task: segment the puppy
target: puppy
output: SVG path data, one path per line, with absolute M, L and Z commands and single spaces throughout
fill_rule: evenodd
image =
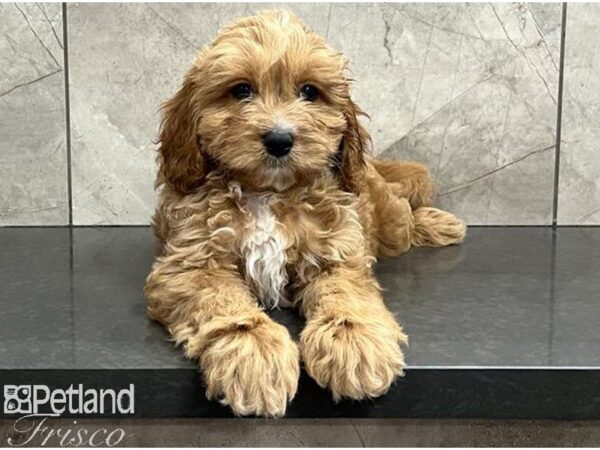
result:
M 150 316 L 164 324 L 189 358 L 197 359 L 205 380 L 207 396 L 230 406 L 237 415 L 281 416 L 296 392 L 301 359 L 308 374 L 333 393 L 333 399 L 377 397 L 385 393 L 404 367 L 401 346 L 408 339 L 385 305 L 371 267 L 377 257 L 399 255 L 414 246 L 443 246 L 463 241 L 466 226 L 452 214 L 430 207 L 433 189 L 428 171 L 418 163 L 374 160 L 369 154 L 370 137 L 358 118 L 363 112 L 351 99 L 345 59 L 290 13 L 276 11 L 242 19 L 226 27 L 210 46 L 202 49 L 175 96 L 164 104 L 158 163 L 159 204 L 152 223 L 161 249 L 145 286 Z M 273 321 L 264 309 L 296 305 L 307 320 L 298 345 L 283 326 Z

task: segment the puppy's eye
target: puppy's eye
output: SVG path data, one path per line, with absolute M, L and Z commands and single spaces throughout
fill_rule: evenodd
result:
M 306 84 L 301 87 L 299 91 L 299 96 L 303 99 L 307 101 L 312 102 L 317 101 L 320 95 L 319 89 L 314 86 L 309 84 Z
M 252 87 L 247 83 L 240 83 L 236 85 L 231 89 L 231 95 L 238 100 L 242 100 L 247 99 L 251 97 L 253 93 Z

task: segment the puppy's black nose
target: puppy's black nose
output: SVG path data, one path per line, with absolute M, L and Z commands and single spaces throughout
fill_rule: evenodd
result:
M 294 142 L 294 138 L 291 132 L 281 128 L 276 128 L 271 130 L 263 136 L 263 143 L 268 153 L 276 157 L 281 157 L 286 155 L 290 152 Z

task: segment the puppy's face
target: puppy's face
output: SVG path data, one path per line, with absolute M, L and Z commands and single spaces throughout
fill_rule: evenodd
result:
M 359 109 L 350 101 L 348 82 L 344 73 L 346 63 L 340 54 L 329 48 L 321 37 L 307 30 L 299 20 L 285 13 L 268 13 L 240 20 L 224 30 L 210 47 L 203 50 L 187 76 L 181 91 L 167 104 L 161 137 L 163 165 L 169 165 L 165 158 L 171 150 L 165 148 L 173 145 L 170 133 L 188 134 L 186 152 L 193 152 L 205 157 L 233 178 L 252 188 L 284 190 L 296 184 L 344 166 L 343 153 L 361 153 L 357 156 L 362 160 L 362 145 L 366 135 L 355 119 Z M 197 167 L 185 169 L 190 177 L 203 163 L 188 155 L 180 155 L 176 158 L 182 166 L 188 161 Z

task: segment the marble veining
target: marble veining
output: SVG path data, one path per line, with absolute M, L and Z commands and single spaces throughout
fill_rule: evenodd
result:
M 600 4 L 577 4 L 568 4 L 566 28 L 564 88 L 562 116 L 562 132 L 559 189 L 558 223 L 568 225 L 600 225 L 600 136 L 600 79 L 598 75 L 600 71 L 600 38 L 597 32 L 597 25 L 600 18 Z
M 552 211 L 554 158 L 557 105 L 561 13 L 560 5 L 508 4 L 471 4 L 460 8 L 448 5 L 444 8 L 405 6 L 398 15 L 405 23 L 421 26 L 418 42 L 427 42 L 426 47 L 414 53 L 420 62 L 413 73 L 402 69 L 398 77 L 414 84 L 408 88 L 416 93 L 403 112 L 395 115 L 399 133 L 383 146 L 382 157 L 423 160 L 431 167 L 438 184 L 438 200 L 441 206 L 462 215 L 471 224 L 550 224 Z
M 152 186 L 158 105 L 175 92 L 197 49 L 209 42 L 221 26 L 237 17 L 280 6 L 297 12 L 314 30 L 326 36 L 330 43 L 345 53 L 351 61 L 355 100 L 371 115 L 368 127 L 373 137 L 375 152 L 383 157 L 422 160 L 430 166 L 439 182 L 439 204 L 465 217 L 470 224 L 550 224 L 552 211 L 554 154 L 561 15 L 560 4 L 205 4 L 69 4 L 73 160 L 74 221 L 79 224 L 147 224 L 155 199 Z
M 63 66 L 62 17 L 61 4 L 20 3 L 0 4 L 0 21 L 2 28 L 0 39 L 0 131 L 0 225 L 60 225 L 68 222 L 64 79 Z
M 355 100 L 371 115 L 367 125 L 373 137 L 374 151 L 379 157 L 421 160 L 430 167 L 438 183 L 438 204 L 459 214 L 471 224 L 551 224 L 552 212 L 562 5 L 540 3 L 386 4 L 287 4 L 283 3 L 239 4 L 68 4 L 68 27 L 70 67 L 73 210 L 74 224 L 147 224 L 154 208 L 155 141 L 159 124 L 158 105 L 174 93 L 199 48 L 209 43 L 220 27 L 232 19 L 266 9 L 281 8 L 291 9 L 350 58 Z M 0 38 L 0 183 L 0 225 L 52 225 L 68 223 L 67 174 L 62 14 L 58 4 L 13 3 L 0 5 L 3 34 Z M 574 4 L 567 11 L 558 219 L 561 224 L 589 225 L 600 224 L 600 167 L 595 148 L 600 135 L 596 119 L 600 111 L 597 53 L 594 44 L 595 19 L 600 13 L 598 5 Z

